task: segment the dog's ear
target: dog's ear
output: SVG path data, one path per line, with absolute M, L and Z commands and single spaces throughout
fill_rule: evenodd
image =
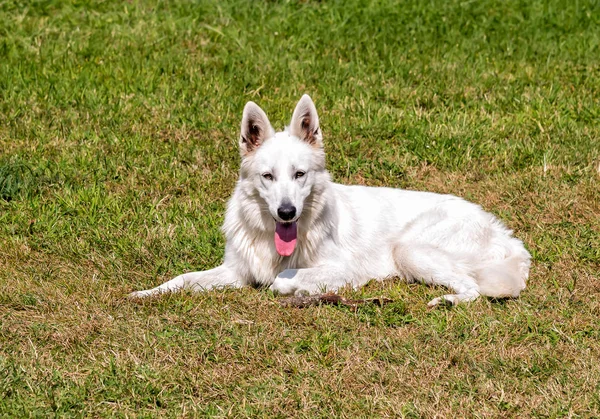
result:
M 244 106 L 241 128 L 241 132 L 239 144 L 242 156 L 244 156 L 256 149 L 268 138 L 274 135 L 274 131 L 264 111 L 257 105 L 251 101 Z
M 323 147 L 322 138 L 322 133 L 319 124 L 319 120 L 315 105 L 310 97 L 305 94 L 301 98 L 296 107 L 293 114 L 289 130 L 290 130 L 290 134 L 296 136 L 310 144 L 319 147 Z

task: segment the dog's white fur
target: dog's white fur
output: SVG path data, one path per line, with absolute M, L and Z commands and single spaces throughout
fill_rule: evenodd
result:
M 530 264 L 530 255 L 519 240 L 496 218 L 476 205 L 454 196 L 387 188 L 342 185 L 331 182 L 325 167 L 325 157 L 317 112 L 310 96 L 304 95 L 296 107 L 289 127 L 283 132 L 275 132 L 265 114 L 255 103 L 250 102 L 244 107 L 240 141 L 242 160 L 239 180 L 228 205 L 223 229 L 226 239 L 224 264 L 208 271 L 183 274 L 153 289 L 132 293 L 134 298 L 183 289 L 205 290 L 217 287 L 263 286 L 281 294 L 312 294 L 347 286 L 360 287 L 372 279 L 381 280 L 392 277 L 403 277 L 407 280 L 445 286 L 454 292 L 431 300 L 429 307 L 443 302 L 453 304 L 476 299 L 481 295 L 492 297 L 517 297 L 525 287 Z M 297 245 L 290 257 L 278 255 L 274 242 L 276 221 L 283 222 L 277 211 L 284 201 L 296 206 Z

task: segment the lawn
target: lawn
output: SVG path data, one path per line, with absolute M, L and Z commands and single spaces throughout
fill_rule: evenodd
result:
M 600 4 L 597 0 L 365 1 L 122 1 L 0 0 L 0 417 L 92 416 L 348 417 L 599 417 L 600 411 Z M 240 166 L 237 144 L 243 104 L 252 99 L 264 109 L 277 129 L 283 128 L 301 94 L 309 92 L 319 111 L 331 175 L 336 182 L 435 191 L 463 196 L 497 215 L 523 240 L 533 256 L 530 283 L 519 299 L 496 301 L 484 298 L 453 308 L 428 310 L 425 304 L 445 290 L 397 281 L 371 283 L 361 291 L 343 290 L 344 297 L 386 297 L 394 301 L 384 306 L 290 308 L 266 290 L 249 289 L 173 294 L 137 302 L 124 298 L 129 292 L 154 286 L 183 272 L 211 268 L 222 260 L 224 243 L 219 227 Z

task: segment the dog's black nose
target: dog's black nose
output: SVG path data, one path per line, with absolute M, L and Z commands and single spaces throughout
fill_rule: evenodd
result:
M 295 217 L 296 213 L 296 207 L 294 206 L 290 203 L 283 203 L 278 209 L 277 213 L 280 218 L 285 221 L 289 221 L 293 219 Z

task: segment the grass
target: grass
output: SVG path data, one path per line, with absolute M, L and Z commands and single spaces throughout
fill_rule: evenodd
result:
M 600 417 L 600 277 L 600 3 L 596 1 L 443 1 L 249 2 L 4 0 L 0 2 L 0 416 L 207 416 L 228 417 Z M 339 307 L 283 308 L 269 292 L 247 289 L 196 294 L 182 293 L 135 303 L 123 299 L 128 292 L 153 286 L 182 272 L 212 267 L 222 260 L 224 241 L 218 229 L 239 168 L 237 139 L 242 107 L 248 99 L 258 102 L 279 129 L 288 122 L 295 103 L 305 91 L 316 101 L 324 131 L 329 168 L 335 181 L 453 193 L 475 201 L 504 220 L 526 244 L 534 258 L 529 286 L 518 300 L 481 300 L 451 309 L 426 310 L 426 302 L 444 290 L 391 281 L 344 293 L 349 296 L 387 296 L 396 302 L 384 308 L 363 306 L 355 313 Z

